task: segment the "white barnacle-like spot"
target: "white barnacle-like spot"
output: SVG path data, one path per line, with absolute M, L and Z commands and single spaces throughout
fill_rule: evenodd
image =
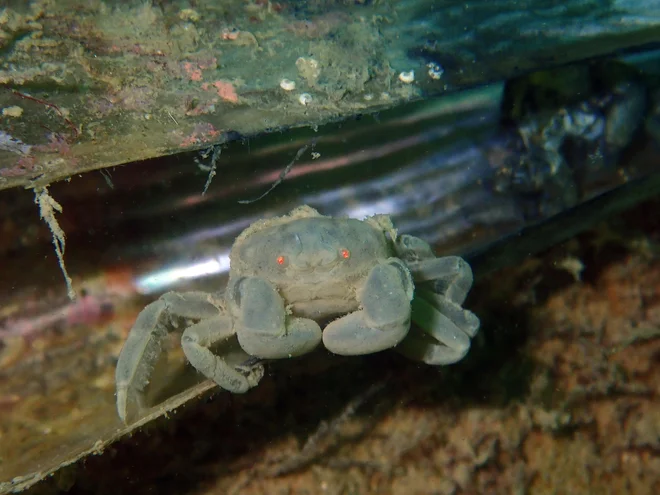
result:
M 401 82 L 408 84 L 412 83 L 415 79 L 415 75 L 413 70 L 409 71 L 404 71 L 400 73 L 398 77 Z
M 295 90 L 296 86 L 296 82 L 288 79 L 284 78 L 280 81 L 280 86 L 283 90 L 287 91 L 291 91 Z
M 304 93 L 300 94 L 298 99 L 301 104 L 307 106 L 305 105 L 309 105 L 312 101 L 312 96 L 308 93 Z
M 442 76 L 444 74 L 444 70 L 442 66 L 440 64 L 433 62 L 431 62 L 427 64 L 428 72 L 429 77 L 434 80 L 439 80 Z

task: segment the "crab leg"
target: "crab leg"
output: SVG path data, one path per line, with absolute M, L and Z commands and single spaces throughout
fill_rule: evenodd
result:
M 478 317 L 470 311 L 465 309 L 445 296 L 423 289 L 418 289 L 416 293 L 415 297 L 429 303 L 435 309 L 447 317 L 463 332 L 471 338 L 475 337 L 480 327 L 480 321 Z
M 209 301 L 209 295 L 201 292 L 193 292 L 181 293 L 169 292 L 144 308 L 138 316 L 119 355 L 116 370 L 116 394 L 117 408 L 120 418 L 125 422 L 129 406 L 137 405 L 138 409 L 144 409 L 144 390 L 149 382 L 155 365 L 159 358 L 162 342 L 169 332 L 177 327 L 173 324 L 188 319 L 202 319 L 217 316 L 221 309 Z
M 245 369 L 245 373 L 238 370 L 239 365 L 233 365 L 228 362 L 228 355 L 219 355 L 212 352 L 209 348 L 218 343 L 227 340 L 235 335 L 232 318 L 225 315 L 217 315 L 207 320 L 204 320 L 186 329 L 183 334 L 181 342 L 184 353 L 191 365 L 208 378 L 214 381 L 222 388 L 233 393 L 244 393 L 259 383 L 264 373 L 264 367 L 258 363 Z M 233 357 L 240 355 L 239 362 L 248 362 L 251 356 L 241 350 L 236 350 Z
M 460 361 L 468 352 L 470 348 L 470 339 L 476 335 L 479 327 L 479 319 L 472 313 L 462 308 L 442 295 L 431 293 L 427 291 L 418 291 L 412 303 L 412 317 L 422 330 L 413 329 L 396 349 L 402 354 L 409 358 L 421 361 L 431 365 L 447 365 Z
M 414 280 L 417 285 L 421 283 L 432 288 L 434 292 L 445 295 L 449 300 L 459 304 L 463 303 L 473 283 L 473 275 L 469 264 L 461 258 L 456 256 L 436 257 L 428 243 L 417 237 L 405 234 L 398 237 L 395 243 L 395 250 L 397 254 L 406 264 L 412 274 Z
M 472 313 L 461 307 L 473 283 L 473 275 L 469 264 L 458 256 L 436 257 L 428 243 L 414 236 L 402 235 L 397 238 L 394 246 L 398 256 L 403 260 L 410 271 L 416 284 L 415 297 L 412 302 L 412 319 L 420 326 L 411 330 L 396 350 L 410 358 L 434 365 L 452 364 L 462 359 L 470 349 L 470 339 L 476 335 L 480 324 L 479 319 Z
M 432 287 L 434 292 L 445 295 L 451 301 L 459 305 L 464 302 L 471 287 L 473 282 L 473 275 L 469 264 L 459 257 L 453 256 L 442 257 L 407 263 L 416 283 L 428 282 L 426 283 Z

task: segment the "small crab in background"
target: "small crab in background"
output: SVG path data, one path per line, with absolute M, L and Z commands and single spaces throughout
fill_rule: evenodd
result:
M 479 327 L 479 319 L 461 306 L 473 282 L 470 266 L 459 257 L 436 257 L 427 243 L 413 236 L 397 234 L 388 215 L 377 215 L 363 220 L 326 217 L 309 206 L 302 206 L 283 216 L 255 222 L 238 236 L 232 248 L 229 280 L 225 293 L 169 292 L 144 308 L 138 317 L 120 354 L 116 370 L 117 407 L 120 418 L 125 421 L 130 407 L 143 408 L 144 392 L 160 354 L 161 342 L 176 327 L 185 326 L 180 343 L 187 359 L 194 368 L 223 388 L 234 393 L 244 393 L 258 384 L 264 373 L 263 360 L 289 358 L 309 353 L 322 342 L 327 350 L 338 355 L 363 355 L 393 348 L 407 357 L 433 365 L 444 365 L 457 362 L 465 356 Z M 218 345 L 233 339 L 239 344 L 230 351 L 217 351 Z M 417 324 L 411 331 L 411 319 Z

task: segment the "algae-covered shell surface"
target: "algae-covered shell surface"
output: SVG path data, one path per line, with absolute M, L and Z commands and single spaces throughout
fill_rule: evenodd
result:
M 568 0 L 561 3 L 545 0 L 518 2 L 487 0 L 464 3 L 447 0 L 270 2 L 237 0 L 181 2 L 135 0 L 131 1 L 34 0 L 5 2 L 0 19 L 0 189 L 20 186 L 45 185 L 87 171 L 204 147 L 271 130 L 320 124 L 395 107 L 406 102 L 522 75 L 531 71 L 639 48 L 657 41 L 660 28 L 660 2 Z M 282 89 L 282 80 L 296 83 L 293 91 Z

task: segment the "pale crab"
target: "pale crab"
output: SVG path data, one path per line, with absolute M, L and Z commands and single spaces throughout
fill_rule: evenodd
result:
M 378 215 L 362 220 L 324 216 L 309 206 L 300 206 L 287 215 L 255 222 L 237 237 L 231 251 L 229 280 L 225 293 L 169 292 L 144 308 L 131 330 L 120 354 L 116 370 L 117 407 L 119 415 L 125 422 L 129 403 L 142 407 L 143 393 L 161 351 L 161 341 L 172 331 L 183 324 L 182 349 L 191 365 L 222 388 L 234 393 L 243 393 L 258 384 L 264 373 L 263 361 L 304 355 L 322 343 L 329 352 L 341 355 L 362 355 L 393 348 L 410 358 L 434 365 L 454 364 L 465 356 L 479 327 L 479 319 L 461 306 L 473 282 L 472 270 L 463 259 L 453 256 L 436 258 L 427 242 L 409 235 L 398 235 L 388 215 Z M 217 344 L 236 338 L 241 352 L 215 353 Z M 411 332 L 411 318 L 417 325 Z

